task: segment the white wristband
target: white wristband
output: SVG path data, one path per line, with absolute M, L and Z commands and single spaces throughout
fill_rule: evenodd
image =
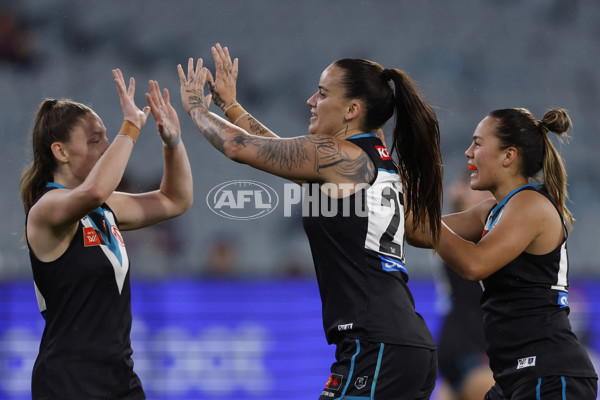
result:
M 250 114 L 247 112 L 244 113 L 237 118 L 233 124 L 236 125 L 237 125 L 238 122 L 244 117 Z

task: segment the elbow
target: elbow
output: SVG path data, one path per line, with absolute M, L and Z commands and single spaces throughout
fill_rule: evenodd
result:
M 184 200 L 180 206 L 178 211 L 179 211 L 178 215 L 181 215 L 188 211 L 192 206 L 193 204 L 193 196 L 190 196 L 189 199 Z
M 471 260 L 468 262 L 462 262 L 459 260 L 446 257 L 445 258 L 443 254 L 439 254 L 448 266 L 464 279 L 468 281 L 479 281 L 485 278 L 489 275 L 484 274 L 483 270 L 480 264 Z
M 475 272 L 473 272 L 469 271 L 471 272 L 466 272 L 461 274 L 462 277 L 466 280 L 472 282 L 476 282 L 481 280 L 485 278 L 483 277 L 481 277 L 481 275 Z
M 112 193 L 106 193 L 96 186 L 92 186 L 87 188 L 83 188 L 81 195 L 90 210 L 96 209 L 102 205 L 110 195 Z
M 223 154 L 228 158 L 236 162 L 238 157 L 239 159 L 240 148 L 239 150 L 240 145 L 230 140 L 228 140 L 224 142 L 223 149 Z
M 485 279 L 488 275 L 483 273 L 481 268 L 472 264 L 464 266 L 460 269 L 459 273 L 464 279 L 468 281 L 475 282 Z
M 235 162 L 240 163 L 245 163 L 245 153 L 247 149 L 245 145 L 235 140 L 226 140 L 223 146 L 223 154 L 228 158 Z
M 174 201 L 173 202 L 174 206 L 170 218 L 178 217 L 188 211 L 192 207 L 193 203 L 193 194 L 191 191 L 189 194 Z

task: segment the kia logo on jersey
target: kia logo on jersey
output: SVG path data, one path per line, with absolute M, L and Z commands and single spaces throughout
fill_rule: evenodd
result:
M 386 147 L 384 146 L 375 146 L 375 148 L 377 151 L 379 155 L 382 160 L 390 160 L 392 159 Z

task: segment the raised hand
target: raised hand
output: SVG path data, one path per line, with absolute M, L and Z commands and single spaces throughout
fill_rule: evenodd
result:
M 238 59 L 236 58 L 232 61 L 227 47 L 222 47 L 218 43 L 211 49 L 215 65 L 215 81 L 210 73 L 207 76 L 208 83 L 214 104 L 224 110 L 236 102 L 236 82 L 238 75 Z
M 177 67 L 180 83 L 180 92 L 184 109 L 189 115 L 193 109 L 197 109 L 208 110 L 211 100 L 212 95 L 210 94 L 205 97 L 204 94 L 204 88 L 208 71 L 206 68 L 203 68 L 203 61 L 200 57 L 194 70 L 194 62 L 193 58 L 189 58 L 188 63 L 188 70 L 187 77 L 180 63 Z
M 122 72 L 118 68 L 111 71 L 117 87 L 124 119 L 129 121 L 135 125 L 140 129 L 145 125 L 148 116 L 150 112 L 150 107 L 146 106 L 142 111 L 136 106 L 134 98 L 135 90 L 135 81 L 133 77 L 130 78 L 129 83 L 129 87 L 126 87 Z
M 162 96 L 158 82 L 153 80 L 149 80 L 150 93 L 145 94 L 146 99 L 150 108 L 153 117 L 156 123 L 159 134 L 164 144 L 168 147 L 173 147 L 179 143 L 181 136 L 181 129 L 177 113 L 170 103 L 170 96 L 168 90 L 165 88 Z

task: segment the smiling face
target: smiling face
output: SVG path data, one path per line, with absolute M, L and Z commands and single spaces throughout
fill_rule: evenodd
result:
M 469 169 L 473 171 L 470 176 L 470 185 L 473 190 L 493 190 L 497 187 L 499 174 L 503 167 L 506 151 L 500 148 L 500 142 L 494 133 L 497 125 L 497 121 L 488 116 L 479 123 L 473 135 L 473 139 L 472 143 L 465 153 L 469 161 Z
M 342 69 L 331 65 L 325 69 L 321 75 L 317 92 L 307 100 L 307 104 L 311 107 L 311 115 L 310 124 L 308 129 L 311 134 L 322 134 L 332 136 L 346 128 L 347 122 L 345 117 L 349 109 L 350 103 L 349 99 L 346 99 L 344 89 L 341 84 L 340 80 L 344 73 Z
M 72 129 L 70 139 L 64 144 L 68 157 L 68 161 L 72 174 L 80 183 L 84 181 L 87 176 L 96 163 L 109 146 L 108 140 L 106 136 L 106 129 L 102 121 L 97 114 L 92 112 L 79 119 L 79 121 Z

